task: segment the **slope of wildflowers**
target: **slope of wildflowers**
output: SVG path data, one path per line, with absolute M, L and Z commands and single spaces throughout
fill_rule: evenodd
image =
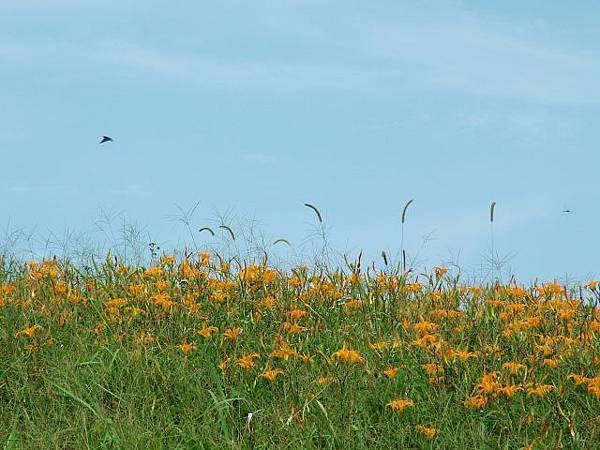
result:
M 527 287 L 514 283 L 467 287 L 441 267 L 428 275 L 361 271 L 360 264 L 350 264 L 346 272 L 300 267 L 285 273 L 261 264 L 233 266 L 202 253 L 182 260 L 166 255 L 152 267 L 127 267 L 108 257 L 104 262 L 86 270 L 58 260 L 17 264 L 4 259 L 0 271 L 0 444 L 8 448 L 227 448 L 598 448 L 600 444 L 600 314 L 596 304 L 600 295 L 596 281 L 575 290 L 553 283 Z

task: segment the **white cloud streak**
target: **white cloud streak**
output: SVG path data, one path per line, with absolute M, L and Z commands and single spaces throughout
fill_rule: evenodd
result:
M 259 153 L 250 153 L 242 155 L 242 159 L 247 162 L 263 166 L 273 165 L 277 163 L 277 158 L 273 156 Z
M 99 58 L 106 62 L 156 74 L 170 80 L 200 84 L 247 87 L 265 87 L 285 89 L 322 88 L 350 88 L 362 85 L 368 81 L 364 68 L 356 68 L 331 65 L 331 66 L 307 63 L 294 63 L 283 61 L 236 60 L 219 60 L 206 57 L 199 54 L 176 54 L 132 44 L 120 43 L 105 47 L 98 53 Z
M 408 27 L 390 26 L 374 28 L 369 48 L 392 65 L 402 65 L 408 70 L 415 70 L 424 77 L 423 81 L 441 90 L 475 95 L 531 101 L 586 104 L 600 104 L 600 92 L 596 87 L 600 72 L 600 56 L 597 52 L 560 48 L 535 41 L 527 37 L 513 37 L 511 29 L 505 26 L 500 28 L 492 24 L 472 21 L 460 23 L 444 23 Z
M 560 47 L 552 43 L 536 40 L 532 34 L 517 33 L 507 24 L 500 25 L 478 18 L 467 20 L 448 17 L 435 22 L 386 24 L 381 18 L 376 22 L 359 24 L 353 23 L 325 34 L 321 47 L 315 47 L 315 58 L 306 57 L 301 60 L 282 57 L 260 58 L 211 57 L 199 50 L 182 52 L 178 49 L 154 48 L 127 41 L 76 43 L 46 41 L 30 42 L 0 42 L 0 65 L 23 67 L 54 67 L 64 70 L 74 64 L 92 67 L 109 65 L 176 82 L 204 86 L 223 86 L 228 88 L 297 90 L 316 89 L 341 89 L 377 95 L 420 94 L 455 94 L 533 102 L 596 106 L 600 104 L 600 92 L 597 88 L 597 81 L 600 77 L 600 53 L 596 50 Z M 307 40 L 314 46 L 311 28 L 307 25 Z M 270 30 L 276 40 L 278 30 Z M 299 42 L 303 36 L 294 36 Z M 327 61 L 323 55 L 331 55 Z
M 39 194 L 54 193 L 77 193 L 79 190 L 77 186 L 71 185 L 14 185 L 6 188 L 6 192 L 16 194 L 22 194 L 35 193 Z

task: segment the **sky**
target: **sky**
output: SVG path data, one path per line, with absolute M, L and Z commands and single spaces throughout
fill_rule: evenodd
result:
M 302 204 L 309 201 L 322 211 L 329 245 L 355 259 L 362 249 L 366 259 L 376 259 L 382 250 L 393 256 L 401 249 L 401 215 L 404 204 L 413 198 L 404 226 L 404 245 L 410 260 L 422 267 L 453 264 L 467 273 L 483 273 L 493 248 L 505 272 L 523 279 L 591 279 L 600 273 L 600 244 L 596 232 L 600 216 L 600 186 L 596 180 L 600 161 L 600 35 L 598 2 L 503 1 L 317 1 L 275 0 L 235 1 L 20 0 L 0 3 L 0 234 L 6 242 L 19 230 L 35 235 L 38 243 L 64 240 L 73 235 L 104 239 L 108 232 L 97 225 L 108 216 L 120 223 L 134 224 L 164 248 L 186 245 L 210 245 L 211 235 L 196 228 L 226 223 L 236 229 L 255 224 L 269 242 L 286 237 L 294 246 L 285 252 L 302 252 L 316 226 L 315 215 Z M 192 235 L 175 216 L 194 207 Z M 497 202 L 493 231 L 489 219 L 490 203 Z M 98 145 L 103 134 L 115 138 L 113 143 Z

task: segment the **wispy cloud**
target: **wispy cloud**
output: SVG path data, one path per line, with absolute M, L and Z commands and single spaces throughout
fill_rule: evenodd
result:
M 581 126 L 576 116 L 562 112 L 561 114 L 546 110 L 532 109 L 513 109 L 509 110 L 479 111 L 457 112 L 455 119 L 460 127 L 505 135 L 515 141 L 528 145 L 541 145 L 557 139 L 569 139 L 575 137 Z
M 402 94 L 452 94 L 489 97 L 534 102 L 586 105 L 600 105 L 600 95 L 596 82 L 600 77 L 600 50 L 575 48 L 536 38 L 532 30 L 518 32 L 511 24 L 494 22 L 483 17 L 450 15 L 432 20 L 416 20 L 392 23 L 381 17 L 360 23 L 341 16 L 338 26 L 318 34 L 319 47 L 315 42 L 314 27 L 304 22 L 295 24 L 295 30 L 308 30 L 305 39 L 295 31 L 294 39 L 308 41 L 307 48 L 314 48 L 314 54 L 306 50 L 301 56 L 283 53 L 269 56 L 213 56 L 204 51 L 176 48 L 159 48 L 132 41 L 73 43 L 47 40 L 35 42 L 0 42 L 0 64 L 63 68 L 73 64 L 91 67 L 110 65 L 179 83 L 245 89 L 283 89 L 287 90 L 326 89 L 350 90 L 388 96 Z M 274 41 L 285 34 L 285 30 L 269 29 Z
M 465 20 L 431 24 L 374 26 L 371 39 L 367 49 L 393 65 L 403 65 L 407 71 L 419 73 L 423 78 L 423 82 L 448 92 L 454 91 L 469 94 L 533 101 L 596 104 L 600 103 L 600 92 L 597 88 L 597 81 L 600 76 L 600 53 L 570 48 L 562 48 L 543 42 L 539 42 L 528 36 L 515 37 L 514 31 L 507 26 L 501 26 L 481 20 Z
M 38 68 L 42 67 L 56 69 L 72 65 L 75 62 L 79 63 L 90 58 L 90 48 L 85 48 L 84 46 L 65 41 L 49 39 L 43 40 L 30 40 L 17 41 L 13 40 L 0 41 L 0 63 L 6 69 L 14 68 L 21 69 Z
M 98 55 L 103 61 L 155 74 L 173 80 L 191 83 L 246 87 L 251 86 L 294 89 L 313 88 L 349 88 L 365 83 L 365 68 L 307 63 L 297 63 L 273 60 L 216 59 L 205 56 L 199 53 L 185 54 L 163 51 L 133 44 L 121 43 L 105 45 Z
M 351 35 L 331 35 L 324 45 L 338 50 L 342 45 L 352 46 L 354 53 L 353 64 L 335 56 L 327 63 L 312 61 L 292 62 L 280 59 L 272 60 L 215 59 L 199 54 L 179 54 L 132 44 L 117 43 L 103 48 L 99 55 L 105 61 L 148 72 L 179 81 L 203 84 L 209 83 L 231 86 L 251 86 L 285 88 L 326 88 L 359 89 L 388 94 L 437 90 L 442 92 L 505 98 L 529 101 L 580 104 L 600 104 L 600 92 L 596 87 L 600 74 L 600 52 L 562 47 L 522 34 L 517 36 L 509 25 L 500 25 L 481 19 L 455 20 L 451 17 L 445 21 L 418 25 L 374 23 L 355 27 Z
M 77 186 L 71 185 L 13 185 L 6 188 L 5 191 L 9 193 L 17 194 L 32 193 L 77 193 L 79 190 Z
M 272 165 L 277 163 L 277 158 L 272 155 L 268 155 L 259 153 L 250 153 L 242 155 L 242 159 L 247 162 L 263 166 Z

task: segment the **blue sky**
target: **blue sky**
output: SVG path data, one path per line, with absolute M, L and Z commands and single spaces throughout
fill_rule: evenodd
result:
M 405 228 L 405 248 L 425 266 L 451 261 L 474 273 L 482 265 L 490 246 L 489 204 L 496 200 L 495 245 L 501 256 L 510 256 L 509 269 L 523 279 L 597 276 L 600 259 L 600 245 L 595 232 L 599 220 L 600 190 L 597 179 L 600 157 L 600 57 L 599 2 L 579 2 L 576 7 L 562 2 L 386 1 L 233 1 L 205 2 L 24 0 L 0 3 L 0 155 L 2 206 L 0 221 L 6 230 L 28 229 L 40 236 L 90 230 L 102 210 L 140 225 L 164 247 L 182 244 L 187 232 L 169 216 L 200 201 L 194 217 L 194 226 L 217 225 L 217 212 L 227 212 L 239 220 L 256 219 L 269 240 L 284 237 L 299 247 L 315 223 L 304 201 L 321 207 L 333 247 L 355 255 L 362 249 L 373 258 L 383 249 L 392 255 L 400 247 L 400 216 L 404 202 L 414 197 Z M 104 133 L 116 138 L 114 144 L 97 145 Z

